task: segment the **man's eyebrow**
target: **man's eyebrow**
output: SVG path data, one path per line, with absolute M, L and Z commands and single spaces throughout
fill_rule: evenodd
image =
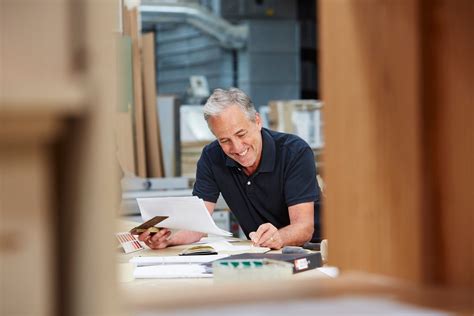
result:
M 245 129 L 241 129 L 237 131 L 232 135 L 236 135 L 247 132 L 247 130 Z M 230 138 L 228 137 L 221 137 L 223 138 L 218 138 L 219 141 L 226 140 Z
M 241 129 L 239 130 L 235 133 L 234 134 L 234 135 L 239 134 L 243 132 L 247 132 L 246 131 L 245 129 Z

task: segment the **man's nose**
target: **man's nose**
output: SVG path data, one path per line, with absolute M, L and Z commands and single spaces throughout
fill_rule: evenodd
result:
M 233 147 L 233 151 L 236 153 L 240 153 L 243 149 L 244 145 L 243 147 L 243 142 L 238 139 L 234 140 L 232 142 Z

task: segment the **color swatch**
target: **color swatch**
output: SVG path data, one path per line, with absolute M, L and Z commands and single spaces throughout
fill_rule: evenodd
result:
M 134 252 L 145 248 L 139 243 L 139 242 L 134 235 L 133 235 L 128 232 L 119 232 L 121 233 L 116 233 L 116 236 L 119 241 L 125 252 L 126 253 Z

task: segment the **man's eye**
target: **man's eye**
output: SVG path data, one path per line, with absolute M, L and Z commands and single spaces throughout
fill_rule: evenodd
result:
M 243 137 L 247 134 L 245 133 L 241 133 L 243 134 L 239 134 L 236 136 L 241 137 Z
M 221 144 L 226 143 L 229 141 L 227 140 L 221 140 L 220 143 L 223 143 Z

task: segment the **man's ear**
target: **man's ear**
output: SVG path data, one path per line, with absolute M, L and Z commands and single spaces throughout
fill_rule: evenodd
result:
M 260 114 L 257 112 L 255 115 L 255 121 L 259 131 L 260 130 L 262 129 L 262 120 Z

